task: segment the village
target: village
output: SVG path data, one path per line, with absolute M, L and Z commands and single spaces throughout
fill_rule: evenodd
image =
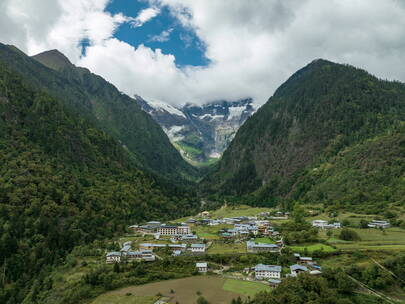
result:
M 216 217 L 211 215 L 209 211 L 203 211 L 195 217 L 178 222 L 170 223 L 162 223 L 158 221 L 150 221 L 143 224 L 129 226 L 128 229 L 135 239 L 131 241 L 124 241 L 119 251 L 107 252 L 105 257 L 108 264 L 136 261 L 152 262 L 170 256 L 178 258 L 185 256 L 198 257 L 194 267 L 199 274 L 219 274 L 226 277 L 231 275 L 226 273 L 227 268 L 212 264 L 200 259 L 206 254 L 219 252 L 210 250 L 224 246 L 237 246 L 235 253 L 259 254 L 263 253 L 284 254 L 286 246 L 283 239 L 283 234 L 277 231 L 273 222 L 289 220 L 289 213 L 278 211 L 274 214 L 267 212 L 262 212 L 252 216 Z M 292 263 L 288 266 L 259 264 L 244 268 L 237 277 L 232 273 L 233 278 L 249 281 L 256 281 L 274 287 L 281 283 L 283 279 L 297 276 L 303 273 L 307 273 L 311 275 L 321 275 L 322 267 L 310 256 L 305 256 L 298 252 L 292 252 Z M 328 221 L 314 218 L 311 222 L 312 227 L 323 231 L 342 228 L 342 223 L 335 221 Z M 386 221 L 373 220 L 368 223 L 368 228 L 390 228 L 390 223 Z M 214 266 L 211 270 L 210 265 Z

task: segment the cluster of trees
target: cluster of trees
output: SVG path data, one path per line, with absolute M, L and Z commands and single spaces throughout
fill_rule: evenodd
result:
M 262 292 L 258 294 L 251 300 L 247 300 L 244 304 L 305 304 L 309 303 L 320 304 L 374 304 L 385 303 L 381 299 L 371 296 L 356 294 L 354 292 L 358 285 L 348 277 L 344 272 L 336 270 L 325 271 L 322 276 L 313 276 L 306 274 L 301 275 L 295 278 L 290 278 L 285 280 L 275 289 L 271 292 Z M 237 301 L 234 303 L 243 303 Z
M 291 214 L 292 220 L 286 222 L 277 227 L 278 230 L 283 233 L 283 239 L 286 244 L 299 243 L 314 242 L 318 240 L 318 229 L 313 227 L 310 223 L 306 222 L 304 218 L 306 216 L 306 212 L 304 208 L 296 202 L 293 209 Z
M 124 232 L 128 224 L 149 219 L 170 219 L 197 212 L 199 204 L 192 192 L 187 192 L 173 185 L 169 186 L 159 178 L 139 170 L 125 149 L 111 137 L 87 120 L 73 114 L 54 98 L 25 84 L 21 78 L 0 63 L 0 249 L 0 302 L 9 304 L 22 302 L 31 289 L 38 285 L 50 286 L 39 280 L 52 270 L 53 265 L 60 264 L 64 258 L 75 246 L 89 243 L 96 239 L 110 238 L 116 234 Z
M 360 240 L 360 238 L 356 231 L 347 228 L 343 228 L 340 233 L 339 236 L 339 237 L 341 240 L 350 241 L 356 241 Z
M 365 267 L 361 267 L 354 265 L 349 267 L 344 270 L 340 269 L 324 269 L 321 276 L 313 276 L 304 274 L 294 278 L 290 278 L 283 280 L 281 284 L 271 292 L 263 292 L 258 294 L 251 300 L 242 301 L 241 299 L 235 299 L 230 304 L 298 304 L 302 303 L 337 304 L 373 304 L 386 303 L 383 299 L 356 292 L 359 288 L 359 284 L 356 280 L 375 290 L 381 290 L 392 289 L 394 285 L 403 288 L 405 285 L 405 275 L 403 271 L 405 264 L 405 254 L 399 254 L 385 259 L 381 264 L 383 265 L 372 264 Z

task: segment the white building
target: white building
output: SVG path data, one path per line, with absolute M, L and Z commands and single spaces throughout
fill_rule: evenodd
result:
M 328 225 L 328 222 L 324 220 L 314 220 L 313 219 L 312 224 L 313 227 L 324 228 Z
M 312 222 L 312 226 L 324 229 L 336 229 L 341 228 L 341 223 L 339 222 L 335 222 L 331 224 L 328 224 L 328 222 L 323 220 L 315 220 L 313 221 Z
M 191 230 L 189 226 L 187 225 L 176 226 L 170 225 L 163 225 L 158 228 L 157 232 L 161 234 L 162 235 L 167 235 L 171 236 L 176 235 L 184 235 L 191 234 Z
M 128 261 L 135 260 L 154 261 L 155 261 L 155 256 L 151 250 L 142 250 L 138 251 L 130 251 L 126 254 L 126 258 Z
M 120 263 L 121 259 L 121 252 L 108 252 L 106 255 L 106 263 Z
M 373 228 L 387 228 L 391 227 L 390 223 L 388 221 L 384 221 L 375 220 L 371 221 L 368 225 L 368 227 Z
M 279 246 L 275 244 L 257 243 L 256 243 L 253 241 L 247 241 L 246 244 L 248 253 L 249 252 L 255 253 L 264 252 L 279 252 L 280 250 Z
M 268 279 L 280 279 L 281 277 L 282 266 L 273 265 L 269 265 L 259 264 L 254 267 L 255 277 L 257 280 Z
M 208 270 L 208 264 L 205 262 L 198 262 L 200 263 L 196 263 L 196 267 L 198 270 L 198 272 L 202 273 L 206 273 Z
M 190 247 L 191 252 L 196 253 L 204 253 L 206 249 L 205 244 L 191 244 Z
M 187 247 L 187 244 L 181 243 L 183 244 L 169 244 L 168 247 L 173 250 L 185 251 Z

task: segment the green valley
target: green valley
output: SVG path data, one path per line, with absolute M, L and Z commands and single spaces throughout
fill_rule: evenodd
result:
M 158 124 L 131 99 L 100 77 L 74 65 L 58 51 L 46 52 L 30 58 L 12 46 L 0 45 L 0 271 L 0 302 L 10 304 L 145 303 L 213 303 L 236 304 L 301 303 L 400 303 L 404 301 L 405 233 L 405 137 L 405 85 L 397 82 L 382 81 L 359 69 L 318 59 L 291 76 L 262 107 L 245 122 L 220 160 L 208 159 L 198 147 L 184 144 L 181 149 L 193 159 L 207 159 L 207 163 L 193 167 L 182 158 Z M 212 104 L 209 109 L 215 114 L 219 106 Z

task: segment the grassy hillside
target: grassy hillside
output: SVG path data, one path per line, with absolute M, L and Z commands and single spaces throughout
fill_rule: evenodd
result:
M 297 200 L 334 204 L 349 205 L 353 204 L 365 206 L 389 202 L 403 202 L 404 184 L 404 165 L 401 159 L 404 149 L 405 85 L 401 83 L 382 81 L 359 69 L 318 59 L 296 73 L 276 91 L 273 97 L 241 127 L 231 145 L 226 151 L 214 172 L 203 181 L 202 187 L 206 192 L 215 191 L 221 195 L 244 196 L 245 201 L 269 205 Z
M 46 52 L 30 58 L 14 47 L 0 44 L 0 60 L 11 69 L 19 73 L 31 84 L 46 91 L 51 95 L 57 98 L 72 111 L 84 116 L 119 142 L 130 152 L 131 156 L 137 163 L 138 167 L 167 178 L 173 178 L 179 183 L 185 180 L 194 178 L 197 172 L 192 166 L 185 162 L 179 153 L 171 144 L 166 135 L 161 128 L 150 116 L 140 109 L 135 100 L 119 91 L 111 84 L 84 68 L 76 67 L 62 54 L 55 50 Z
M 26 294 L 30 293 L 31 297 L 27 303 L 36 303 L 35 295 L 48 285 L 42 282 L 53 266 L 60 263 L 68 252 L 75 246 L 89 243 L 96 239 L 102 239 L 124 231 L 128 223 L 149 219 L 161 219 L 187 214 L 196 208 L 197 204 L 190 195 L 173 186 L 168 187 L 152 176 L 139 170 L 127 151 L 110 136 L 97 128 L 90 122 L 70 112 L 63 103 L 45 93 L 27 86 L 19 76 L 9 70 L 0 62 L 0 263 L 3 275 L 0 284 L 0 303 L 21 303 Z

